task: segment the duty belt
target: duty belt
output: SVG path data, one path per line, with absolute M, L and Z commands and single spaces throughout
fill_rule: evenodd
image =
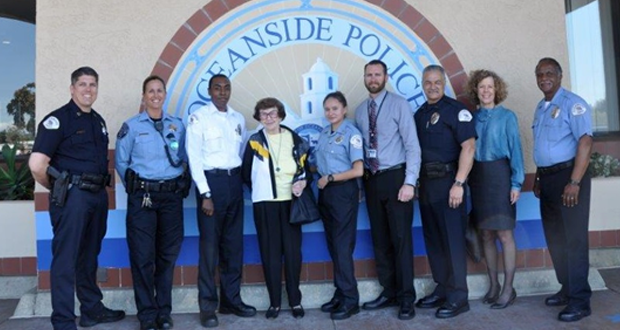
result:
M 433 179 L 446 177 L 450 173 L 456 171 L 458 166 L 456 162 L 445 163 L 437 162 L 430 162 L 422 165 L 420 173 L 420 176 L 426 178 Z
M 545 167 L 538 167 L 537 170 L 539 174 L 544 175 L 553 174 L 565 169 L 572 167 L 574 164 L 574 159 L 572 159 L 567 161 L 555 164 L 551 166 Z
M 103 174 L 92 174 L 84 173 L 80 175 L 71 175 L 70 179 L 70 183 L 75 186 L 82 190 L 85 190 L 93 192 L 97 192 L 106 186 L 109 185 L 111 178 L 109 174 L 101 175 Z
M 151 180 L 138 180 L 138 184 L 135 190 L 143 190 L 147 192 L 175 192 L 178 187 L 178 178 L 174 178 L 176 179 L 162 180 L 157 181 Z

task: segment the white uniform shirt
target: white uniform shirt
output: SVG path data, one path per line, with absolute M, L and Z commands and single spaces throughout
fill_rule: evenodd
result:
M 192 177 L 201 195 L 202 194 L 211 191 L 204 173 L 205 170 L 220 169 L 231 169 L 241 166 L 241 157 L 244 139 L 246 135 L 245 118 L 229 106 L 227 112 L 220 112 L 212 103 L 200 108 L 189 116 L 188 121 L 186 139 L 186 144 L 188 160 Z

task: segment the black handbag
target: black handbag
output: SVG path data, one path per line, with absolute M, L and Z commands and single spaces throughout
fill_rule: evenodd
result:
M 302 225 L 311 223 L 320 220 L 320 215 L 315 197 L 309 183 L 304 189 L 302 194 L 298 197 L 293 196 L 291 203 L 291 210 L 289 223 L 295 225 Z

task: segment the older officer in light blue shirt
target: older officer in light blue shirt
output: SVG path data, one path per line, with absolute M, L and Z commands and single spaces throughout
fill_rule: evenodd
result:
M 330 255 L 334 263 L 334 282 L 336 289 L 331 300 L 322 306 L 320 310 L 330 313 L 330 317 L 335 320 L 345 319 L 359 312 L 359 295 L 355 278 L 353 254 L 355 246 L 357 230 L 357 217 L 359 205 L 359 187 L 357 178 L 363 176 L 363 142 L 361 133 L 354 125 L 345 118 L 347 110 L 347 102 L 345 96 L 339 91 L 328 94 L 325 98 L 323 103 L 326 119 L 331 123 L 321 132 L 315 152 L 318 170 L 321 176 L 317 184 L 319 188 L 319 208 L 324 225 L 327 244 Z
M 184 228 L 183 223 L 183 200 L 189 189 L 190 181 L 189 174 L 185 175 L 186 157 L 184 145 L 185 129 L 181 119 L 167 114 L 162 108 L 166 95 L 165 84 L 162 78 L 150 75 L 143 83 L 143 99 L 146 109 L 125 122 L 118 133 L 116 145 L 115 166 L 125 186 L 127 194 L 127 206 L 126 227 L 135 299 L 141 330 L 169 329 L 173 327 L 171 315 L 171 296 L 174 268 L 182 244 Z
M 535 195 L 540 198 L 540 207 L 544 231 L 558 281 L 562 286 L 560 291 L 544 301 L 547 306 L 567 306 L 558 315 L 558 320 L 568 322 L 577 321 L 591 314 L 590 303 L 591 289 L 588 283 L 589 257 L 588 228 L 590 200 L 590 177 L 587 171 L 592 145 L 591 108 L 582 98 L 561 87 L 562 69 L 558 62 L 551 58 L 544 58 L 539 61 L 535 71 L 538 86 L 545 98 L 537 105 L 533 126 L 534 142 L 534 158 L 537 168 L 534 190 Z

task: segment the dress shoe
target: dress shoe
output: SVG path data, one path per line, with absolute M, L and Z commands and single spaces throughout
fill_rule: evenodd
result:
M 166 315 L 164 316 L 160 316 L 158 317 L 156 322 L 159 329 L 164 330 L 172 329 L 174 324 L 172 319 L 170 315 Z
M 379 297 L 372 301 L 364 303 L 362 307 L 365 310 L 375 310 L 397 305 L 397 303 L 396 299 L 392 298 L 388 298 L 383 296 L 379 296 Z
M 493 293 L 492 295 L 492 289 L 490 289 L 484 297 L 482 301 L 483 304 L 494 304 L 497 300 L 498 299 L 500 294 L 501 288 L 498 288 L 494 295 Z
M 510 297 L 509 300 L 504 303 L 495 302 L 489 307 L 492 309 L 504 309 L 509 306 L 513 303 L 517 296 L 516 291 L 513 289 Z
M 274 319 L 278 317 L 280 309 L 280 307 L 278 307 L 270 306 L 267 311 L 265 315 L 266 318 L 269 319 Z
M 578 321 L 585 317 L 589 316 L 591 314 L 591 310 L 589 307 L 585 308 L 577 308 L 569 306 L 565 308 L 559 313 L 558 318 L 560 321 L 567 322 L 573 322 Z
M 292 314 L 295 319 L 299 319 L 304 317 L 305 315 L 305 313 L 303 308 L 301 305 L 297 305 L 297 306 L 292 307 Z
M 91 327 L 97 324 L 102 323 L 106 323 L 115 322 L 121 320 L 125 317 L 125 312 L 121 310 L 114 310 L 104 307 L 98 314 L 83 313 L 80 318 L 79 325 L 82 327 Z
M 445 303 L 446 299 L 445 297 L 441 297 L 437 295 L 431 294 L 417 301 L 415 305 L 417 307 L 423 309 L 437 308 L 441 306 Z
M 256 313 L 256 309 L 252 306 L 247 305 L 242 302 L 240 304 L 233 306 L 220 306 L 219 311 L 220 314 L 233 314 L 240 317 L 251 317 L 255 315 Z
M 398 315 L 398 319 L 403 320 L 409 320 L 414 318 L 415 316 L 415 310 L 413 302 L 402 302 L 400 306 Z
M 569 301 L 568 297 L 564 294 L 560 292 L 557 293 L 545 299 L 545 305 L 550 306 L 563 306 L 568 305 Z
M 436 318 L 451 318 L 456 316 L 462 313 L 469 311 L 469 305 L 467 301 L 460 304 L 446 302 L 437 310 L 435 314 Z
M 148 321 L 140 322 L 140 330 L 158 330 L 158 326 L 157 326 L 156 322 L 151 320 L 152 321 Z
M 333 320 L 342 320 L 350 318 L 351 316 L 359 313 L 360 309 L 358 304 L 354 304 L 350 305 L 346 304 L 339 304 L 338 308 L 331 312 L 329 317 Z
M 203 327 L 208 328 L 213 328 L 218 326 L 219 324 L 218 319 L 214 312 L 210 311 L 212 312 L 201 312 L 200 315 L 200 322 Z
M 328 302 L 326 303 L 321 306 L 321 311 L 324 312 L 329 313 L 333 312 L 337 310 L 340 304 L 340 300 L 335 298 L 333 298 Z

